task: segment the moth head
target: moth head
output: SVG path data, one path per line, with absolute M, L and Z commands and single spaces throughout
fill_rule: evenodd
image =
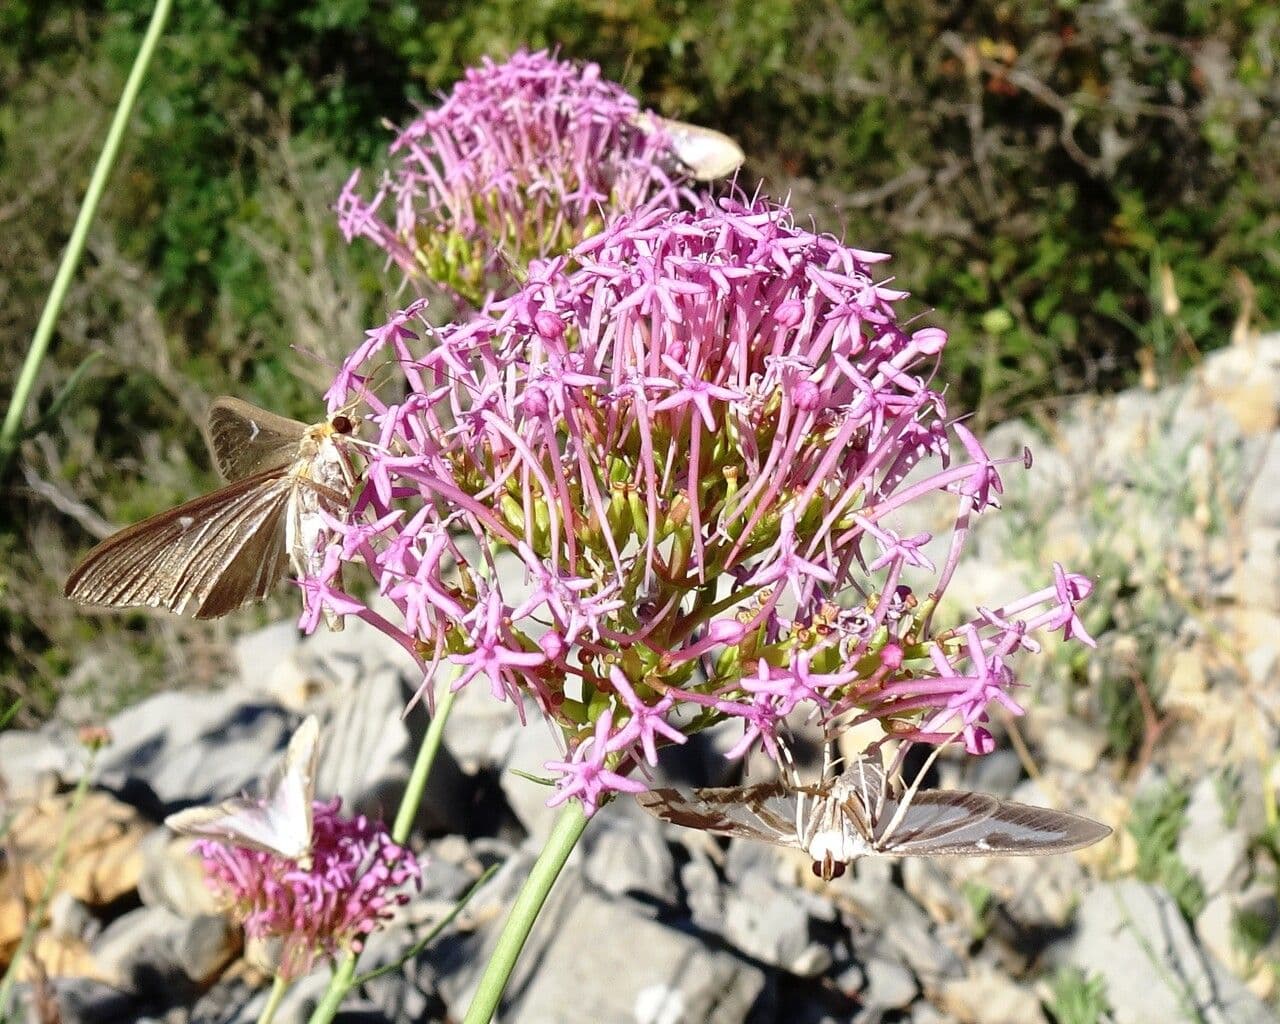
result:
M 828 850 L 821 860 L 814 860 L 811 865 L 811 869 L 814 875 L 826 882 L 841 877 L 847 869 L 847 862 L 836 859 Z

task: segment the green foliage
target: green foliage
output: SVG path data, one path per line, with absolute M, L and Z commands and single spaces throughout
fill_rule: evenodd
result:
M 969 909 L 972 921 L 972 933 L 975 941 L 982 941 L 988 934 L 990 927 L 990 918 L 994 905 L 994 893 L 989 887 L 978 882 L 967 880 L 962 884 L 962 894 Z
M 1052 998 L 1048 1006 L 1056 1024 L 1102 1024 L 1109 1012 L 1104 979 L 1097 977 L 1089 977 L 1078 969 L 1065 967 L 1059 970 L 1052 980 Z
M 1143 794 L 1135 800 L 1128 827 L 1136 842 L 1138 859 L 1136 874 L 1142 880 L 1162 885 L 1175 900 L 1185 917 L 1192 921 L 1203 907 L 1205 896 L 1201 884 L 1190 872 L 1176 853 L 1176 844 L 1184 823 L 1188 795 L 1172 785 L 1166 785 L 1153 792 Z

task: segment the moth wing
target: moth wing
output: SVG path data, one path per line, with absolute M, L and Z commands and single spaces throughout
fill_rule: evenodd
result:
M 292 463 L 297 457 L 299 443 L 309 428 L 307 424 L 270 412 L 233 397 L 224 396 L 215 400 L 209 410 L 206 429 L 206 441 L 219 473 L 228 481 L 238 480 Z
M 67 597 L 82 603 L 114 607 L 159 606 L 182 615 L 191 606 L 197 618 L 215 618 L 264 596 L 287 569 L 283 524 L 292 486 L 283 469 L 279 468 L 239 481 L 120 531 L 93 548 L 72 572 L 63 590 Z
M 702 788 L 686 791 L 670 788 L 660 788 L 637 794 L 637 802 L 652 814 L 674 824 L 719 834 L 746 838 L 789 846 L 800 846 L 796 829 L 797 791 L 777 782 L 743 787 Z
M 729 176 L 745 162 L 745 154 L 736 141 L 721 132 L 701 126 L 668 119 L 661 122 L 671 141 L 671 150 L 698 181 L 710 181 Z
M 309 858 L 313 840 L 312 803 L 317 762 L 319 726 L 315 716 L 308 716 L 294 734 L 284 755 L 268 775 L 262 798 L 239 797 L 224 801 L 216 805 L 191 808 L 169 816 L 164 823 L 176 833 L 211 839 L 278 855 L 303 862 Z
M 309 715 L 302 723 L 293 735 L 283 758 L 275 765 L 266 782 L 265 795 L 274 817 L 298 851 L 289 855 L 295 857 L 301 856 L 311 849 L 313 830 L 313 805 L 318 758 L 319 723 L 315 715 Z
M 899 825 L 879 848 L 880 852 L 902 855 L 1033 855 L 1066 852 L 1088 846 L 1110 834 L 1111 828 L 1076 814 L 1001 800 L 981 794 L 955 791 L 931 791 L 916 794 Z M 893 814 L 887 809 L 878 829 L 886 827 Z
M 269 808 L 266 804 L 246 798 L 234 798 L 215 805 L 190 808 L 168 816 L 164 822 L 174 833 L 219 841 L 275 854 L 284 854 Z

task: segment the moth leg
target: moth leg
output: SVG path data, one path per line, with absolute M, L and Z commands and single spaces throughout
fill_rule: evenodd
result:
M 934 748 L 910 785 L 905 792 L 894 815 L 885 831 L 879 838 L 880 843 L 886 843 L 900 825 L 924 778 L 943 750 L 958 738 L 963 730 L 962 726 Z

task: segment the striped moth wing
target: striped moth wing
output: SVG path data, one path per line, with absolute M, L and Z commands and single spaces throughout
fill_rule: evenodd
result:
M 953 790 L 895 793 L 880 766 L 864 757 L 841 774 L 809 787 L 780 782 L 742 787 L 707 788 L 690 790 L 658 789 L 636 795 L 639 803 L 659 818 L 678 825 L 795 848 L 810 856 L 814 873 L 827 880 L 841 876 L 849 863 L 861 856 L 1044 855 L 1071 851 L 1095 843 L 1111 833 L 1109 827 L 1075 814 L 1017 803 L 978 793 Z
M 284 755 L 267 776 L 260 796 L 232 798 L 214 805 L 190 808 L 168 816 L 164 823 L 175 833 L 270 853 L 297 862 L 304 870 L 310 867 L 312 841 L 314 793 L 318 754 L 319 724 L 316 716 L 308 716 L 294 734 Z

